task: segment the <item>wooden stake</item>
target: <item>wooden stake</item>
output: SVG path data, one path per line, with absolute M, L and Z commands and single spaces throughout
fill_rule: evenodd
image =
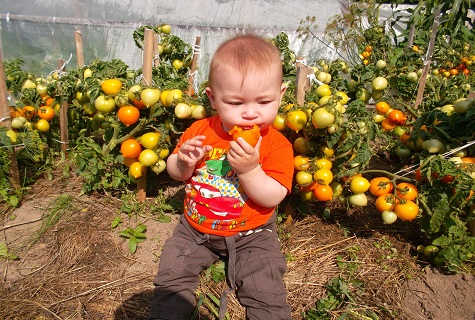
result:
M 142 85 L 147 86 L 152 85 L 152 65 L 154 53 L 154 37 L 156 36 L 153 30 L 149 29 L 145 29 L 144 36 L 143 62 L 143 72 Z M 144 201 L 146 198 L 146 174 L 137 182 L 137 197 L 139 201 Z
M 195 92 L 194 91 L 194 86 L 197 67 L 198 60 L 199 56 L 199 50 L 201 39 L 201 37 L 197 36 L 195 42 L 194 52 L 190 69 L 188 76 L 188 84 L 189 82 L 187 93 L 189 96 L 193 96 Z
M 9 105 L 7 97 L 7 92 L 5 72 L 3 66 L 3 56 L 1 36 L 0 34 L 0 125 L 11 129 L 11 123 L 9 109 Z M 10 158 L 11 162 L 10 167 L 10 185 L 15 189 L 20 189 L 20 182 L 18 166 L 14 147 L 10 154 Z
M 68 105 L 67 101 L 63 101 L 61 105 L 60 112 L 60 128 L 61 148 L 62 152 L 66 155 L 69 142 L 68 133 Z M 65 70 L 65 60 L 61 59 L 58 59 L 58 64 L 57 62 L 58 69 L 60 72 Z
M 432 61 L 432 57 L 435 43 L 436 39 L 437 31 L 439 24 L 439 19 L 441 10 L 439 6 L 434 13 L 434 22 L 432 27 L 432 31 L 430 40 L 425 63 L 419 84 L 418 91 L 415 104 L 414 109 L 418 109 L 419 106 L 422 102 L 423 95 L 427 78 L 427 75 L 430 69 Z
M 77 64 L 79 68 L 80 66 L 80 68 L 84 66 L 83 47 L 82 44 L 82 36 L 80 31 L 75 31 L 75 42 L 76 46 Z
M 297 61 L 296 68 L 297 66 L 296 83 L 295 96 L 298 105 L 305 105 L 305 97 L 306 93 L 310 88 L 311 85 L 308 76 L 313 73 L 313 69 L 306 66 L 300 62 L 303 58 L 301 57 L 297 57 Z

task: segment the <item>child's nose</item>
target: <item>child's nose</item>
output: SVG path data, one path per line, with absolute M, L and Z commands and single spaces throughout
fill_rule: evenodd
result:
M 244 114 L 246 117 L 250 117 L 252 118 L 257 117 L 258 113 L 257 112 L 257 106 L 253 104 L 250 104 L 246 106 Z

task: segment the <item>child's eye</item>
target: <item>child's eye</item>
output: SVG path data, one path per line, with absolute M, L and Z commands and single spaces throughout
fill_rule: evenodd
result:
M 273 101 L 267 100 L 263 100 L 265 101 L 260 101 L 259 104 L 265 105 L 270 103 Z

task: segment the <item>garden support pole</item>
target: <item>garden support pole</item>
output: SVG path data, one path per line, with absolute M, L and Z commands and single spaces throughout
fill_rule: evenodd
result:
M 441 10 L 440 6 L 435 10 L 434 17 L 434 22 L 432 26 L 432 31 L 424 67 L 419 84 L 417 95 L 415 103 L 414 109 L 418 109 L 419 106 L 422 102 L 428 72 L 429 72 L 432 61 L 432 57 L 434 49 L 439 22 Z
M 298 56 L 296 67 L 297 67 L 296 82 L 295 97 L 297 101 L 297 104 L 301 106 L 305 104 L 305 99 L 306 93 L 309 89 L 311 84 L 308 76 L 313 73 L 313 69 L 308 67 L 304 64 L 300 62 L 303 58 Z
M 193 49 L 193 55 L 189 73 L 188 78 L 188 90 L 187 94 L 190 96 L 193 96 L 195 92 L 194 93 L 195 76 L 196 78 L 197 63 L 199 56 L 199 51 L 201 39 L 201 37 L 197 36 L 195 41 L 195 45 Z
M 0 125 L 11 129 L 11 123 L 9 111 L 9 105 L 7 97 L 7 93 L 5 72 L 3 66 L 3 56 L 1 36 L 0 34 Z M 12 152 L 10 154 L 10 158 L 11 162 L 10 167 L 10 183 L 13 188 L 17 189 L 20 187 L 20 183 L 18 165 L 16 158 L 15 152 L 15 148 L 12 148 Z
M 145 29 L 144 36 L 143 62 L 143 71 L 142 86 L 150 86 L 152 83 L 152 67 L 154 52 L 154 42 L 155 32 L 151 29 Z M 147 176 L 145 173 L 142 178 L 138 181 L 137 186 L 137 197 L 139 201 L 144 201 L 146 198 L 146 180 Z
M 62 151 L 66 156 L 68 147 L 69 142 L 68 137 L 68 102 L 66 101 L 62 101 L 60 111 L 60 129 L 61 149 Z M 61 59 L 58 59 L 58 72 L 62 73 L 65 69 L 65 60 Z
M 82 40 L 82 35 L 80 31 L 75 31 L 75 42 L 76 48 L 77 62 L 77 66 L 81 69 L 84 65 L 83 49 Z

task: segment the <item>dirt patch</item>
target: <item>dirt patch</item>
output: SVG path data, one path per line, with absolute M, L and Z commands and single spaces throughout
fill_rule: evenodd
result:
M 171 214 L 171 223 L 160 223 L 147 213 L 124 221 L 124 226 L 136 226 L 139 222 L 147 225 L 147 240 L 141 243 L 136 254 L 130 254 L 126 243 L 111 226 L 111 221 L 120 213 L 121 201 L 112 197 L 80 195 L 80 182 L 74 178 L 66 181 L 39 181 L 21 207 L 4 217 L 0 243 L 5 243 L 10 252 L 19 255 L 19 260 L 0 260 L 2 279 L 0 286 L 0 319 L 147 319 L 148 308 L 153 288 L 152 281 L 157 269 L 161 250 L 165 241 L 171 234 L 180 215 Z M 290 225 L 281 225 L 282 248 L 288 259 L 288 271 L 285 278 L 294 319 L 303 319 L 303 313 L 315 307 L 315 302 L 327 296 L 327 285 L 331 279 L 341 277 L 349 287 L 352 297 L 360 307 L 351 317 L 356 318 L 371 311 L 382 319 L 441 319 L 475 319 L 475 278 L 470 275 L 444 275 L 414 259 L 412 239 L 414 235 L 413 225 L 399 222 L 389 227 L 383 225 L 371 202 L 366 208 L 349 209 L 338 203 L 312 207 L 312 215 L 294 220 Z M 204 296 L 219 296 L 226 286 L 225 282 L 202 281 L 198 291 Z M 244 311 L 233 294 L 227 307 L 232 319 L 244 319 Z M 60 199 L 69 205 L 57 211 L 57 222 L 44 229 L 47 214 Z M 214 319 L 208 308 L 201 307 L 198 319 Z M 331 214 L 326 220 L 320 217 L 326 207 Z M 342 315 L 342 310 L 332 313 L 335 319 Z M 365 287 L 357 288 L 358 281 L 362 281 Z M 57 194 L 58 185 L 63 194 Z

